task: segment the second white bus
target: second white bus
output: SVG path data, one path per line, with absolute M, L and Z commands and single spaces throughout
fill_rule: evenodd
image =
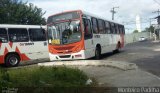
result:
M 4 24 L 0 24 L 0 64 L 4 64 L 7 66 L 17 66 L 19 63 L 20 62 L 26 61 L 41 60 L 49 59 L 48 48 L 48 44 L 46 36 L 45 28 L 46 28 L 45 26 L 31 25 L 14 25 Z

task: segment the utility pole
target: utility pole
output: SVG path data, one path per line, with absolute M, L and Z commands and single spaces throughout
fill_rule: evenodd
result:
M 158 21 L 157 27 L 160 23 L 159 24 L 159 19 L 158 19 L 160 15 L 160 9 L 157 10 L 159 11 L 155 11 L 151 13 L 158 13 L 158 16 L 156 17 L 157 19 L 157 23 Z M 155 29 L 154 28 L 154 32 L 155 42 L 157 39 L 157 37 Z M 156 28 L 156 25 L 155 26 Z M 159 32 L 158 31 L 158 33 L 159 33 Z
M 160 14 L 160 9 L 156 10 L 158 11 L 151 12 L 154 13 L 158 13 L 158 17 Z
M 148 28 L 152 28 L 151 27 L 152 25 L 152 20 L 156 18 L 149 18 L 149 23 L 150 27 Z M 152 34 L 151 29 L 150 29 L 149 33 L 150 31 L 150 39 L 152 39 Z
M 149 19 L 150 27 L 151 28 L 152 22 L 152 18 Z M 150 28 L 150 32 L 149 30 L 150 34 L 150 40 L 152 38 L 151 35 L 152 35 L 151 30 Z
M 112 13 L 112 20 L 114 20 L 114 14 L 116 13 L 115 8 L 120 8 L 118 7 L 113 7 L 110 12 Z

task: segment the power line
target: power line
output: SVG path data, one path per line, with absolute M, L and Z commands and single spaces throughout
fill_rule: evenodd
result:
M 156 2 L 159 6 L 160 4 L 160 2 L 159 2 L 155 0 L 152 1 Z
M 124 22 L 124 25 L 132 25 L 136 24 L 136 22 Z M 149 23 L 151 21 L 149 20 L 144 20 L 146 21 L 142 21 L 141 24 Z
M 158 13 L 158 17 L 160 13 L 160 12 L 159 8 L 157 11 L 151 12 L 154 13 Z
M 137 23 L 129 23 L 127 24 L 123 24 L 126 25 L 135 25 Z M 141 24 L 145 24 L 150 22 L 149 21 L 147 22 L 141 22 Z

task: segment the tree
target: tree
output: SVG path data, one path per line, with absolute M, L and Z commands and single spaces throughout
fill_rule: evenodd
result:
M 154 33 L 154 28 L 155 27 L 151 26 L 148 28 L 147 26 L 143 32 L 149 32 Z
M 152 33 L 154 33 L 154 27 L 152 26 L 150 26 L 149 31 Z
M 41 11 L 43 10 L 42 9 L 37 7 L 30 3 L 29 4 L 26 2 L 22 2 L 22 0 L 1 0 L 0 3 L 0 24 L 20 24 L 35 25 L 46 24 L 45 18 L 42 16 L 46 13 Z
M 138 30 L 134 30 L 133 33 L 138 33 Z

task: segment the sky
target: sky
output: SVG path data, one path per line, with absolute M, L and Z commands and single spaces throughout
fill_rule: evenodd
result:
M 129 33 L 133 32 L 136 28 L 135 22 L 137 14 L 138 16 L 139 14 L 141 21 L 141 26 L 142 30 L 143 30 L 150 25 L 149 19 L 152 18 L 156 17 L 158 14 L 159 13 L 152 13 L 157 10 L 160 9 L 160 0 L 25 0 L 29 2 L 27 3 L 32 3 L 36 6 L 42 9 L 44 13 L 46 10 L 46 14 L 43 16 L 47 19 L 48 16 L 61 12 L 69 10 L 75 10 L 80 9 L 85 11 L 110 20 L 112 19 L 111 9 L 114 7 L 118 7 L 120 8 L 115 8 L 116 13 L 115 16 L 115 21 L 120 22 L 118 23 L 123 23 L 125 26 L 127 33 Z M 151 24 L 155 24 L 155 20 L 153 18 Z

